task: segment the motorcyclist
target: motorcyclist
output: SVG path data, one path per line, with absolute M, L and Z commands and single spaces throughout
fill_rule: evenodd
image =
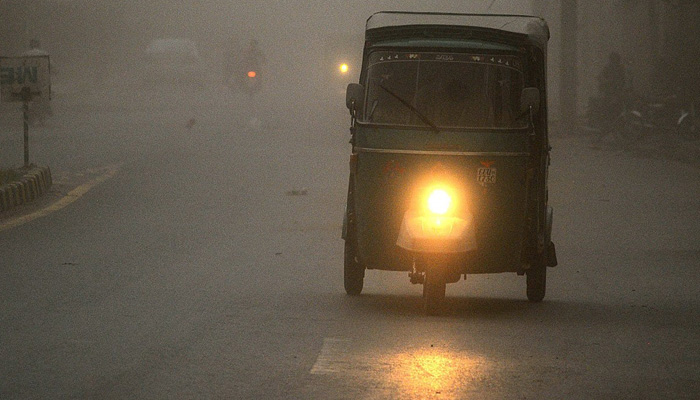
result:
M 264 55 L 260 49 L 257 40 L 251 40 L 248 46 L 242 55 L 242 63 L 245 69 L 250 70 L 256 71 L 260 69 L 266 62 Z
M 267 62 L 263 53 L 260 49 L 256 39 L 251 40 L 246 48 L 238 54 L 231 52 L 227 55 L 227 64 L 226 66 L 227 74 L 234 76 L 229 79 L 233 86 L 232 88 L 236 90 L 243 88 L 246 82 L 249 72 L 254 71 L 257 77 L 256 83 L 259 84 L 259 80 L 262 66 Z

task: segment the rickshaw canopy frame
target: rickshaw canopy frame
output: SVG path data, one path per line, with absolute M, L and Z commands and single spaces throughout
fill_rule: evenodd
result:
M 550 34 L 549 28 L 544 19 L 530 15 L 502 14 L 471 14 L 427 12 L 381 11 L 370 16 L 366 22 L 366 31 L 372 31 L 377 29 L 414 26 L 418 27 L 426 26 L 460 27 L 467 28 L 506 32 L 526 37 L 529 43 L 539 48 L 545 53 Z

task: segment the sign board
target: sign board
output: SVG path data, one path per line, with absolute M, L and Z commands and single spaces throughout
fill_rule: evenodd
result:
M 23 101 L 22 92 L 24 88 L 29 88 L 32 99 L 40 98 L 46 100 L 50 100 L 51 96 L 50 73 L 50 61 L 48 55 L 38 55 L 34 56 L 10 57 L 0 57 L 0 97 L 3 102 L 8 102 Z

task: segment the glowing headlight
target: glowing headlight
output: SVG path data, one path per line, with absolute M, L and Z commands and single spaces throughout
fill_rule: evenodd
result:
M 445 190 L 439 189 L 434 189 L 430 194 L 428 198 L 428 208 L 432 213 L 440 215 L 444 215 L 448 210 L 450 206 L 452 200 L 449 194 Z

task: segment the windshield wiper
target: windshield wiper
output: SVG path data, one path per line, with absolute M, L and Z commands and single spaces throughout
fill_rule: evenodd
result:
M 440 133 L 440 129 L 416 108 L 408 102 L 392 91 L 380 83 L 378 86 L 384 90 L 416 114 L 424 123 L 432 128 L 436 133 Z

